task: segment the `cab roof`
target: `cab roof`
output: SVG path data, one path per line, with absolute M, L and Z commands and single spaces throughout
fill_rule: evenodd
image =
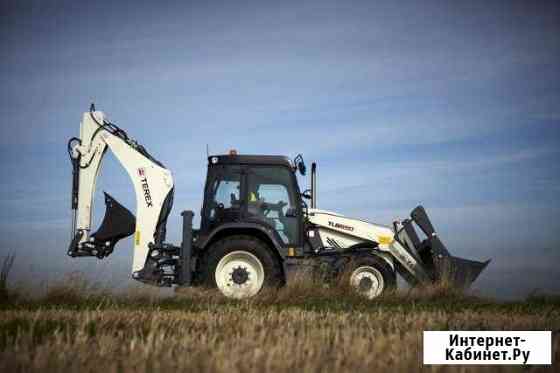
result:
M 290 159 L 286 156 L 272 155 L 240 155 L 213 155 L 208 157 L 208 161 L 209 165 L 232 164 L 255 165 L 261 165 L 284 166 L 292 168 L 292 164 Z

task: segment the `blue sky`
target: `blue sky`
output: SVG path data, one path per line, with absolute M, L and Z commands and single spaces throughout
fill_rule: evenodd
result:
M 200 210 L 206 166 L 206 143 L 215 154 L 235 148 L 244 153 L 303 155 L 319 164 L 319 207 L 385 224 L 405 215 L 420 202 L 425 205 L 449 248 L 460 256 L 495 260 L 476 285 L 483 291 L 509 296 L 523 294 L 535 288 L 559 292 L 560 239 L 558 235 L 560 201 L 560 5 L 553 1 L 396 2 L 392 1 L 202 2 L 2 1 L 1 9 L 0 167 L 0 255 L 15 250 L 20 277 L 53 278 L 75 269 L 126 283 L 131 262 L 131 243 L 121 242 L 114 255 L 103 262 L 66 259 L 70 222 L 70 167 L 65 151 L 67 138 L 78 134 L 80 117 L 92 101 L 174 172 L 176 187 L 175 208 L 168 224 L 170 241 L 179 242 L 181 209 Z M 105 189 L 134 211 L 132 186 L 117 161 L 108 155 L 98 185 L 96 221 L 103 215 L 101 191 Z

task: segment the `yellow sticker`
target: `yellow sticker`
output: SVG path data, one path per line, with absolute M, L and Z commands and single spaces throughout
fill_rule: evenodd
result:
M 378 240 L 379 244 L 386 245 L 388 245 L 392 243 L 393 241 L 393 237 L 389 236 L 378 236 Z
M 140 243 L 140 232 L 138 229 L 135 233 L 135 246 L 138 246 Z

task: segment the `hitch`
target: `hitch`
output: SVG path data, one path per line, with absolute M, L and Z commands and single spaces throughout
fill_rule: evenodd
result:
M 169 287 L 177 283 L 178 274 L 177 269 L 179 265 L 179 249 L 181 248 L 168 244 L 163 244 L 157 245 L 153 244 L 149 244 L 149 250 L 145 265 L 141 270 L 134 272 L 132 276 L 136 280 L 153 285 L 164 287 Z
M 139 281 L 157 286 L 170 287 L 174 285 L 183 286 L 191 286 L 193 278 L 193 272 L 196 262 L 196 257 L 193 256 L 193 236 L 192 221 L 195 214 L 191 211 L 183 211 L 181 215 L 183 216 L 183 239 L 180 247 L 165 243 L 157 244 L 149 243 L 149 250 L 144 267 L 140 270 L 133 273 L 133 278 Z

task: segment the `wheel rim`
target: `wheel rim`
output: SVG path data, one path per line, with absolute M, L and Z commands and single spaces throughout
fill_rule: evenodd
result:
M 224 256 L 219 262 L 216 268 L 215 274 L 215 278 L 218 289 L 226 296 L 232 298 L 243 298 L 250 297 L 258 293 L 262 287 L 264 282 L 264 269 L 260 260 L 254 255 L 245 251 L 234 251 Z
M 352 287 L 356 289 L 362 295 L 369 299 L 373 299 L 381 294 L 385 286 L 382 274 L 379 270 L 371 266 L 361 266 L 353 271 L 350 280 Z

